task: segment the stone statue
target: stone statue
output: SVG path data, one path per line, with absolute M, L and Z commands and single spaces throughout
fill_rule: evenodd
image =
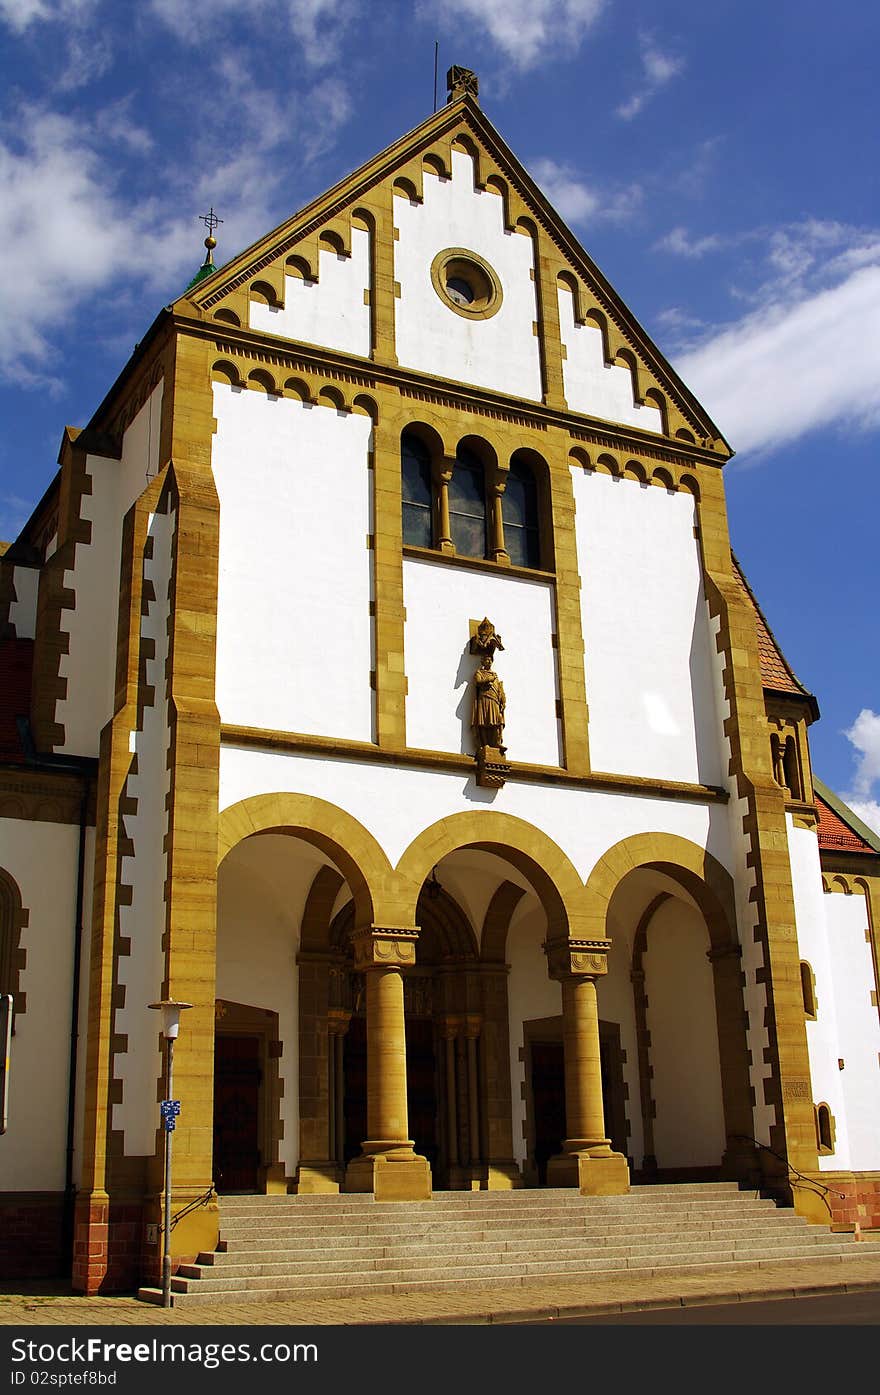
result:
M 505 748 L 502 743 L 506 701 L 503 684 L 492 668 L 492 657 L 488 652 L 481 660 L 475 676 L 476 688 L 473 705 L 472 722 L 477 748 L 494 748 L 505 754 Z

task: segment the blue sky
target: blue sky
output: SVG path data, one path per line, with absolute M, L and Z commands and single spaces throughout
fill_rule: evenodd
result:
M 52 477 L 63 425 L 84 425 L 158 310 L 180 292 L 202 258 L 200 215 L 213 203 L 222 217 L 217 258 L 225 260 L 415 124 L 432 110 L 434 41 L 439 39 L 441 77 L 454 61 L 479 72 L 482 106 L 636 315 L 705 405 L 738 453 L 725 472 L 734 547 L 792 666 L 818 697 L 823 717 L 811 732 L 815 770 L 880 830 L 880 685 L 876 617 L 880 483 L 880 215 L 877 171 L 879 8 L 872 0 L 848 0 L 836 7 L 803 0 L 434 0 L 378 5 L 368 0 L 145 0 L 0 0 L 0 234 L 8 268 L 0 290 L 0 537 L 13 537 Z

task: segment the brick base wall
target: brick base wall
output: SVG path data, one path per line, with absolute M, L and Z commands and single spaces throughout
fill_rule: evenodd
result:
M 0 1279 L 55 1277 L 62 1275 L 65 1265 L 63 1238 L 64 1198 L 62 1193 L 0 1193 Z
M 863 1230 L 880 1229 L 880 1173 L 823 1173 L 813 1174 L 822 1184 L 830 1189 L 827 1199 L 832 1215 L 832 1225 L 851 1228 L 857 1222 Z
M 133 1292 L 143 1280 L 142 1249 L 144 1219 L 144 1204 L 138 1201 L 119 1201 L 79 1196 L 76 1203 L 72 1282 L 74 1290 L 86 1294 Z

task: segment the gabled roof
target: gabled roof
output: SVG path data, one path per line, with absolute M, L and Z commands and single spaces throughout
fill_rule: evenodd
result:
M 733 452 L 709 416 L 666 360 L 480 108 L 474 97 L 466 93 L 442 108 L 217 270 L 189 287 L 171 308 L 178 315 L 209 312 L 226 296 L 239 291 L 273 263 L 287 256 L 298 243 L 317 234 L 329 221 L 347 213 L 381 183 L 389 179 L 441 139 L 451 141 L 461 135 L 486 153 L 527 209 L 532 219 L 545 229 L 571 269 L 583 280 L 610 319 L 617 324 L 671 399 L 698 428 L 702 439 L 697 442 L 726 460 Z
M 832 791 L 814 776 L 813 781 L 816 806 L 819 815 L 818 836 L 820 850 L 831 852 L 852 852 L 876 856 L 880 853 L 880 837 L 864 824 L 852 810 Z
M 755 617 L 762 679 L 764 690 L 799 697 L 808 701 L 814 709 L 814 719 L 818 718 L 818 705 L 814 696 L 798 679 L 785 657 L 764 615 L 736 557 L 732 553 L 733 571 L 753 609 Z

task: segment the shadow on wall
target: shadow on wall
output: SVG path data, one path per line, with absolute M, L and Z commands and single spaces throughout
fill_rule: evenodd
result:
M 460 753 L 467 755 L 474 755 L 474 744 L 471 720 L 473 703 L 472 682 L 476 661 L 467 643 L 462 650 L 454 683 L 455 691 L 463 689 L 455 710 L 461 724 Z
M 722 781 L 722 764 L 720 754 L 720 734 L 722 727 L 722 714 L 716 711 L 716 690 L 712 659 L 713 640 L 706 601 L 700 586 L 695 606 L 689 657 L 689 669 L 698 779 L 702 784 L 719 785 Z

